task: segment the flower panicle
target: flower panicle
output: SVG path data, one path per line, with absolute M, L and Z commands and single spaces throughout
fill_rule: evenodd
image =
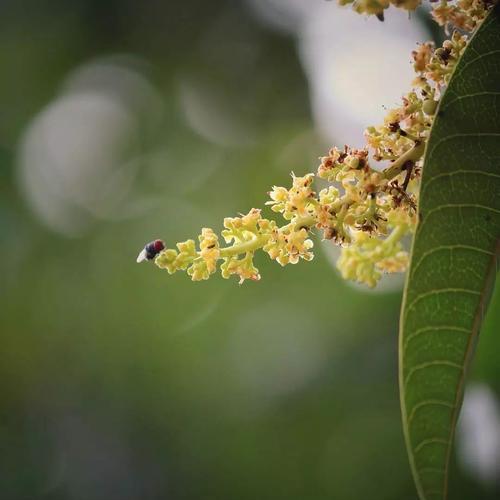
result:
M 365 165 L 362 169 L 354 168 L 337 173 L 337 181 L 344 185 L 344 192 L 341 196 L 339 189 L 333 185 L 316 192 L 311 189 L 315 174 L 308 174 L 302 177 L 294 176 L 291 188 L 274 188 L 270 195 L 271 209 L 283 215 L 284 223 L 281 227 L 273 220 L 263 218 L 259 209 L 253 209 L 245 215 L 225 219 L 221 237 L 228 245 L 222 248 L 219 243 L 220 237 L 210 228 L 203 228 L 198 238 L 198 248 L 192 239 L 176 244 L 177 249 L 166 248 L 157 255 L 155 261 L 156 265 L 172 274 L 177 271 L 186 271 L 193 281 L 205 280 L 215 273 L 220 261 L 220 270 L 223 277 L 238 276 L 240 284 L 249 279 L 256 281 L 260 279 L 260 272 L 253 262 L 256 251 L 261 250 L 282 266 L 296 264 L 301 260 L 309 261 L 313 259 L 313 242 L 310 237 L 313 228 L 322 231 L 323 238 L 347 247 L 354 245 L 361 240 L 360 234 L 365 234 L 372 243 L 389 240 L 388 232 L 398 225 L 393 212 L 397 211 L 390 199 L 394 196 L 390 190 L 375 192 L 373 186 L 379 181 L 378 189 L 387 185 L 380 174 Z M 373 254 L 388 261 L 397 259 L 402 250 L 398 247 L 384 243 L 386 251 Z M 356 274 L 356 279 L 360 279 L 372 286 L 377 280 L 379 269 L 396 270 L 396 266 L 379 264 L 371 279 L 364 279 L 365 274 Z M 414 222 L 414 217 L 408 215 L 404 220 L 405 228 Z M 329 176 L 319 166 L 320 176 Z
M 177 243 L 176 248 L 163 248 L 155 257 L 156 265 L 171 274 L 185 270 L 193 281 L 206 280 L 220 268 L 223 278 L 238 277 L 240 284 L 247 280 L 259 281 L 261 276 L 253 260 L 257 252 L 262 251 L 282 266 L 313 260 L 311 233 L 319 231 L 323 239 L 343 247 L 337 265 L 344 278 L 358 281 L 373 288 L 384 273 L 403 272 L 408 266 L 408 254 L 403 245 L 403 239 L 414 231 L 417 221 L 418 190 L 425 146 L 441 95 L 468 41 L 466 34 L 456 31 L 438 49 L 431 43 L 421 44 L 411 53 L 416 74 L 411 91 L 402 97 L 399 107 L 388 110 L 383 123 L 365 129 L 366 147 L 362 149 L 333 147 L 320 160 L 317 172 L 299 176 L 292 173 L 291 187 L 273 186 L 266 205 L 283 219 L 282 223 L 262 217 L 261 210 L 253 208 L 245 215 L 225 218 L 220 236 L 211 228 L 203 228 L 196 244 L 192 239 Z M 441 11 L 434 7 L 434 16 L 439 23 L 474 30 L 490 6 L 489 0 L 440 0 Z M 420 0 L 356 0 L 354 9 L 369 14 L 380 13 L 391 4 L 411 10 L 420 4 Z M 328 183 L 322 190 L 315 191 L 315 177 Z M 470 21 L 457 24 L 458 12 L 463 12 Z M 373 167 L 373 162 L 387 162 L 383 171 Z M 344 5 L 352 0 L 339 0 Z
M 207 280 L 217 269 L 218 261 L 222 261 L 220 268 L 223 279 L 234 275 L 238 276 L 241 284 L 248 279 L 256 281 L 260 280 L 259 271 L 254 264 L 254 256 L 256 251 L 261 249 L 273 259 L 283 266 L 290 263 L 295 264 L 301 259 L 310 260 L 314 257 L 312 253 L 313 242 L 308 238 L 310 221 L 306 220 L 304 226 L 298 227 L 301 218 L 294 215 L 294 221 L 282 227 L 278 227 L 275 221 L 263 218 L 259 209 L 252 209 L 248 214 L 225 219 L 222 237 L 229 245 L 223 248 L 219 247 L 219 238 L 211 228 L 203 228 L 199 237 L 199 249 L 196 248 L 195 241 L 191 239 L 177 244 L 177 250 L 171 248 L 161 251 L 155 258 L 156 265 L 172 274 L 178 271 L 186 271 L 193 281 Z

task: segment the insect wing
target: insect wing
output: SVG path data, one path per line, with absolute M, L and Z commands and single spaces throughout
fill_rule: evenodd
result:
M 145 247 L 139 254 L 136 261 L 138 263 L 140 263 L 144 261 L 148 260 L 147 251 Z

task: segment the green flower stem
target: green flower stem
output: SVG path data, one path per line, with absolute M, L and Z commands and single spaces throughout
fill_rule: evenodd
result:
M 253 252 L 265 246 L 272 235 L 267 234 L 261 235 L 256 235 L 252 234 L 252 237 L 247 241 L 235 244 L 231 246 L 220 249 L 220 258 L 230 257 L 244 253 Z M 297 217 L 297 219 L 288 225 L 299 229 L 304 228 L 308 230 L 317 223 L 314 216 L 306 216 L 304 217 Z
M 229 257 L 248 252 L 252 252 L 261 248 L 266 244 L 270 237 L 270 235 L 252 235 L 250 240 L 235 244 L 231 246 L 220 249 L 220 257 L 223 258 Z
M 392 246 L 399 242 L 402 238 L 402 237 L 406 235 L 408 231 L 408 226 L 405 224 L 400 224 L 395 227 L 388 237 L 384 240 L 382 244 L 386 246 Z
M 412 134 L 409 134 L 411 133 L 405 131 L 405 135 L 404 136 L 408 139 L 413 140 L 411 141 L 418 142 L 419 140 L 419 138 Z
M 383 174 L 386 179 L 392 179 L 401 173 L 406 162 L 411 161 L 415 162 L 420 159 L 423 155 L 425 150 L 425 142 L 423 141 L 417 143 L 409 150 L 392 163 L 388 168 L 383 171 Z
M 297 217 L 297 218 L 292 224 L 294 227 L 299 229 L 304 228 L 308 229 L 315 225 L 316 223 L 316 218 L 312 216 L 307 216 L 303 217 Z
M 355 220 L 357 223 L 362 222 L 366 220 L 371 220 L 371 219 L 375 214 L 377 207 L 376 203 L 376 199 L 373 195 L 369 200 L 367 209 L 361 214 L 355 217 Z

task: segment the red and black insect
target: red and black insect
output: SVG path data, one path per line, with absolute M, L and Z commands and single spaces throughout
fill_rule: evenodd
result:
M 138 263 L 145 261 L 153 260 L 165 247 L 165 243 L 161 240 L 155 240 L 145 245 L 145 246 L 136 259 Z

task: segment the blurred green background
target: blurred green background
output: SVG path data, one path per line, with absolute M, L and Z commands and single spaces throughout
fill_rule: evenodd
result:
M 207 282 L 193 284 L 184 274 L 170 276 L 151 265 L 135 265 L 136 255 L 147 241 L 159 236 L 170 244 L 196 236 L 203 225 L 221 229 L 222 218 L 263 206 L 271 185 L 288 185 L 290 170 L 300 174 L 316 169 L 317 157 L 331 145 L 347 139 L 330 135 L 323 125 L 328 117 L 342 131 L 356 110 L 339 108 L 339 118 L 319 116 L 311 65 L 302 43 L 308 32 L 297 27 L 303 13 L 317 3 L 335 17 L 340 10 L 334 3 L 317 0 L 283 2 L 212 0 L 147 1 L 117 0 L 1 1 L 0 6 L 0 391 L 0 498 L 7 500 L 249 499 L 300 500 L 346 499 L 399 500 L 416 498 L 403 443 L 397 388 L 397 333 L 401 288 L 397 281 L 374 293 L 342 282 L 332 265 L 331 250 L 316 240 L 316 259 L 285 269 L 261 256 L 256 260 L 263 280 L 239 286 L 216 275 Z M 478 407 L 489 408 L 488 424 L 478 424 L 489 443 L 500 443 L 498 333 L 500 307 L 495 307 L 487 322 L 475 366 L 475 384 L 485 395 Z M 480 438 L 472 437 L 472 452 L 463 446 L 454 471 L 451 499 L 498 499 L 500 451 L 473 455 Z M 360 19 L 368 33 L 323 29 L 321 37 L 344 41 L 343 55 L 355 37 L 368 45 L 373 20 Z M 361 84 L 370 99 L 370 85 L 353 78 L 352 87 Z M 391 34 L 391 15 L 381 27 Z M 416 15 L 407 22 L 424 26 Z M 472 422 L 479 422 L 471 405 Z

